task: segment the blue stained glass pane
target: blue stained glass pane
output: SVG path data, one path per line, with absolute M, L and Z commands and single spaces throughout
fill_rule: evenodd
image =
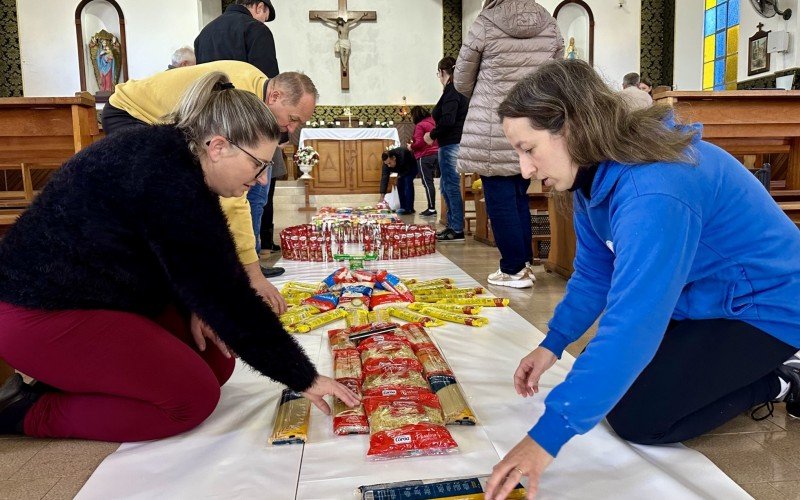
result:
M 738 1 L 728 2 L 728 21 L 727 26 L 730 27 L 737 25 L 740 22 L 739 17 L 739 11 L 740 9 Z
M 723 31 L 716 34 L 715 58 L 724 57 L 726 54 L 726 31 Z
M 727 26 L 727 3 L 721 3 L 723 4 L 718 3 L 716 10 L 716 30 L 724 30 Z
M 705 25 L 704 36 L 708 36 L 716 32 L 716 7 L 706 10 L 705 17 Z
M 715 87 L 718 85 L 722 85 L 724 88 L 725 64 L 725 58 L 715 60 L 714 65 L 714 81 Z
M 720 91 L 725 90 L 725 85 L 723 84 L 718 84 L 720 85 L 715 85 L 713 89 L 716 91 Z

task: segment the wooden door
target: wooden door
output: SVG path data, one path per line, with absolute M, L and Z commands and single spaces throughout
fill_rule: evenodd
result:
M 307 143 L 314 148 L 320 156 L 319 163 L 313 170 L 311 174 L 313 178 L 311 185 L 313 192 L 342 192 L 346 190 L 347 186 L 347 180 L 346 169 L 342 168 L 344 164 L 344 152 L 342 146 L 344 141 L 332 140 L 312 140 Z
M 382 168 L 382 163 L 381 156 L 386 147 L 394 143 L 389 140 L 371 139 L 355 141 L 359 143 L 358 152 L 358 160 L 355 166 L 355 192 L 364 193 L 379 193 Z

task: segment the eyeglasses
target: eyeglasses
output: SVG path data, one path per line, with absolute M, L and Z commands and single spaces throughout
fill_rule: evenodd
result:
M 271 161 L 265 161 L 261 160 L 250 153 L 244 149 L 235 142 L 229 138 L 225 138 L 229 143 L 241 151 L 255 161 L 259 166 L 255 177 L 256 181 L 269 167 L 270 173 L 275 162 Z M 211 141 L 207 141 L 205 146 L 209 146 Z

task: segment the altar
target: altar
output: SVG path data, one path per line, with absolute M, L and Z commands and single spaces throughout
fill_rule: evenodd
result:
M 312 128 L 306 127 L 300 131 L 299 146 L 311 146 L 319 153 L 319 163 L 311 173 L 313 178 L 308 185 L 308 194 L 360 194 L 379 193 L 382 166 L 381 155 L 387 147 L 401 144 L 397 128 Z

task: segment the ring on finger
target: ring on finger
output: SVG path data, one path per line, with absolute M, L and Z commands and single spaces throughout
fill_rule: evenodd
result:
M 520 473 L 520 475 L 524 476 L 525 475 L 525 471 L 524 473 L 519 467 L 514 467 L 514 471 L 515 470 Z

